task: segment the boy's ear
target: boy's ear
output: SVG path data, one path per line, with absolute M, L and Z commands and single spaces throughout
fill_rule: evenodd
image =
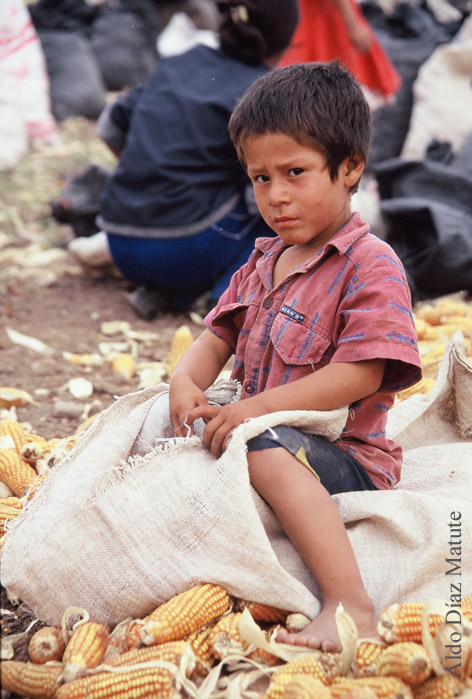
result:
M 356 184 L 364 171 L 365 165 L 365 160 L 361 156 L 355 155 L 353 157 L 347 158 L 342 162 L 342 170 L 345 185 L 349 188 Z

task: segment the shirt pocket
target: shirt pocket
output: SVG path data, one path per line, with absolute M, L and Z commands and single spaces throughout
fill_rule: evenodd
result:
M 329 363 L 332 353 L 332 339 L 330 334 L 321 328 L 312 329 L 304 324 L 289 317 L 282 313 L 278 313 L 271 328 L 270 335 L 271 341 L 277 353 L 286 365 L 303 365 L 310 364 L 314 368 L 319 368 Z

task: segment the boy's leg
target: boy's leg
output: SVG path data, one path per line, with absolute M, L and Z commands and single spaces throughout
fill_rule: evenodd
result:
M 318 648 L 327 651 L 341 651 L 341 646 L 335 619 L 335 612 L 340 601 L 356 623 L 360 637 L 376 636 L 374 606 L 365 589 L 350 541 L 336 506 L 329 493 L 307 468 L 283 447 L 248 452 L 249 473 L 252 485 L 263 499 L 271 506 L 285 531 L 299 552 L 315 578 L 322 596 L 320 613 L 303 631 L 293 634 L 284 629 L 279 630 L 277 641 Z

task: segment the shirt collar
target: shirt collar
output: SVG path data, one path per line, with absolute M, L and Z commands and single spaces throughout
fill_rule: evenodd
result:
M 370 229 L 368 224 L 362 220 L 360 214 L 356 212 L 351 217 L 347 223 L 316 253 L 304 264 L 299 267 L 297 271 L 303 271 L 312 267 L 320 261 L 325 255 L 329 253 L 331 248 L 336 248 L 340 254 L 345 254 L 355 241 L 367 233 Z M 255 247 L 262 253 L 262 257 L 258 260 L 257 265 L 261 273 L 266 273 L 268 268 L 272 269 L 274 261 L 280 252 L 287 246 L 281 239 L 273 238 L 258 238 L 255 242 Z

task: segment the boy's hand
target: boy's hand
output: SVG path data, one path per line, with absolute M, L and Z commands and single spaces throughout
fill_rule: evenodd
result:
M 188 414 L 199 406 L 208 406 L 208 401 L 202 390 L 187 376 L 176 376 L 171 383 L 169 394 L 169 410 L 171 422 L 174 430 L 175 436 L 180 437 L 187 437 L 193 434 L 193 423 L 188 422 Z
M 256 397 L 222 406 L 208 405 L 210 404 L 200 406 L 192 410 L 187 416 L 187 424 L 192 425 L 196 419 L 202 418 L 206 424 L 203 434 L 203 445 L 208 449 L 217 457 L 221 456 L 234 430 L 247 419 L 265 414 L 268 410 L 262 407 Z

